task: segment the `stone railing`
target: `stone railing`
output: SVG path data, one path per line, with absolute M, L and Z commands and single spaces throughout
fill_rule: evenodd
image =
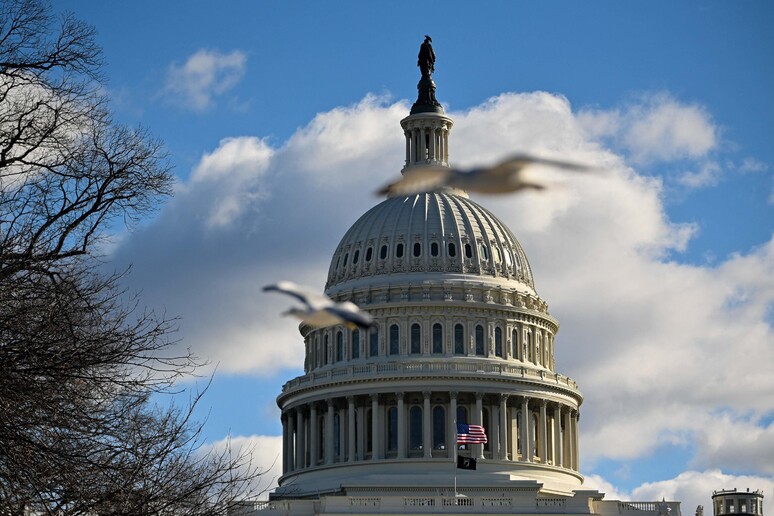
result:
M 490 514 L 508 514 L 519 513 L 542 514 L 571 514 L 580 515 L 594 512 L 603 516 L 615 514 L 628 514 L 637 510 L 639 516 L 660 516 L 660 509 L 668 511 L 671 516 L 680 516 L 679 502 L 631 502 L 598 500 L 594 502 L 595 510 L 591 511 L 586 498 L 533 498 L 502 496 L 427 495 L 411 496 L 339 496 L 325 496 L 318 500 L 291 500 L 246 502 L 228 514 L 243 516 L 259 513 L 286 516 L 312 516 L 316 514 L 379 514 L 388 513 L 395 514 L 410 513 L 479 514 L 483 512 Z
M 443 376 L 453 374 L 513 378 L 523 378 L 551 384 L 565 386 L 572 389 L 577 389 L 577 382 L 566 376 L 541 369 L 536 369 L 517 365 L 492 363 L 430 360 L 432 361 L 409 361 L 373 363 L 369 364 L 334 366 L 324 371 L 317 371 L 292 379 L 284 384 L 282 392 L 285 393 L 300 387 L 318 386 L 327 383 L 350 379 L 367 378 L 372 379 L 377 376 L 409 376 L 414 377 L 418 374 Z

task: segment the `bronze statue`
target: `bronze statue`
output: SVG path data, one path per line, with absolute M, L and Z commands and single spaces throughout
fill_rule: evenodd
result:
M 418 63 L 421 73 L 421 77 L 417 86 L 418 92 L 418 97 L 411 110 L 411 114 L 426 112 L 443 113 L 443 109 L 437 100 L 435 94 L 436 86 L 432 78 L 436 57 L 431 43 L 432 39 L 429 35 L 425 35 L 425 39 L 420 48 L 418 56 Z
M 418 65 L 420 68 L 422 77 L 431 77 L 434 70 L 434 64 L 436 59 L 432 45 L 432 40 L 429 35 L 425 35 L 425 40 L 421 45 L 418 57 Z

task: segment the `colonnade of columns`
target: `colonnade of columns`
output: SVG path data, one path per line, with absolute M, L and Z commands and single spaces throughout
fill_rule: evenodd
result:
M 448 164 L 448 137 L 451 121 L 439 122 L 435 119 L 420 120 L 416 119 L 413 123 L 404 125 L 404 133 L 406 140 L 406 167 L 419 163 L 423 164 L 427 162 L 444 165 Z
M 578 435 L 579 412 L 574 407 L 543 399 L 512 395 L 423 391 L 376 394 L 330 398 L 283 409 L 283 474 L 318 466 L 339 463 L 372 460 L 418 458 L 424 459 L 450 458 L 456 437 L 456 421 L 483 425 L 489 439 L 486 445 L 475 444 L 460 448 L 459 453 L 481 459 L 538 463 L 579 470 Z

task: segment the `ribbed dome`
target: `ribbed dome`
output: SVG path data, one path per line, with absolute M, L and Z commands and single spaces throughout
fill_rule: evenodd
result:
M 490 212 L 465 196 L 452 193 L 424 193 L 405 197 L 389 198 L 372 208 L 357 220 L 343 237 L 335 252 L 330 266 L 326 288 L 329 295 L 368 284 L 377 285 L 384 276 L 384 281 L 414 283 L 433 280 L 448 280 L 454 278 L 504 286 L 535 295 L 532 272 L 523 249 L 511 231 Z

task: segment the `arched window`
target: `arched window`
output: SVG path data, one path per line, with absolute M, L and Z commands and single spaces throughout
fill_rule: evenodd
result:
M 468 259 L 472 258 L 472 248 L 470 244 L 468 243 L 466 243 L 464 247 L 465 251 L 465 255 Z
M 495 335 L 495 355 L 498 357 L 503 358 L 502 334 L 502 331 L 500 327 L 496 327 L 494 335 Z
M 384 260 L 385 259 L 386 259 L 388 252 L 388 246 L 385 244 L 381 246 L 380 251 L 380 259 Z
M 526 355 L 529 361 L 535 363 L 534 350 L 532 344 L 532 336 L 530 332 L 525 333 L 525 347 Z
M 439 252 L 439 246 L 437 242 L 432 242 L 431 245 L 431 256 L 436 257 L 438 256 Z
M 541 337 L 540 333 L 537 333 L 535 337 L 535 347 L 536 359 L 535 363 L 539 365 L 543 364 L 541 349 Z
M 411 325 L 410 340 L 410 354 L 421 354 L 421 329 L 419 324 L 415 323 Z
M 423 435 L 422 420 L 422 408 L 418 406 L 412 406 L 409 412 L 409 444 L 410 450 L 421 450 L 422 448 Z
M 360 355 L 360 330 L 356 329 L 352 331 L 351 348 L 351 359 L 358 359 Z
M 462 324 L 456 324 L 454 328 L 454 353 L 460 355 L 465 354 L 465 348 L 464 329 Z
M 389 355 L 399 355 L 399 328 L 397 324 L 390 325 L 389 334 Z
M 419 242 L 415 242 L 413 245 L 413 256 L 415 257 L 419 257 L 421 254 L 421 245 Z
M 517 329 L 513 329 L 512 332 L 512 352 L 513 358 L 517 359 L 521 358 L 519 353 L 518 338 L 518 333 Z
M 448 255 L 451 257 L 455 257 L 456 255 L 456 247 L 454 243 L 453 242 L 449 242 L 448 247 Z
M 483 326 L 477 325 L 475 328 L 475 345 L 476 355 L 485 356 L 484 337 L 484 331 Z
M 397 451 L 398 441 L 398 416 L 396 407 L 389 407 L 387 411 L 387 451 Z
M 365 258 L 366 262 L 370 262 L 372 258 L 373 253 L 373 249 L 372 247 L 368 247 L 366 251 Z
M 353 256 L 353 265 L 358 263 L 359 259 L 359 253 L 360 253 L 359 249 L 357 250 L 355 250 Z
M 457 408 L 457 423 L 467 424 L 468 422 L 468 415 L 467 408 L 463 406 L 458 405 Z
M 335 361 L 339 362 L 343 360 L 344 356 L 343 343 L 343 335 L 342 331 L 338 331 L 336 335 L 336 356 Z
M 446 450 L 446 417 L 445 408 L 442 406 L 436 406 L 433 408 L 432 419 L 432 434 L 433 438 L 432 447 L 433 450 Z
M 402 243 L 398 243 L 396 247 L 396 257 L 398 258 L 402 258 L 404 253 L 404 244 Z
M 443 335 L 442 325 L 439 323 L 434 323 L 432 330 L 432 354 L 443 354 Z
M 377 326 L 371 327 L 369 338 L 369 357 L 377 357 L 379 353 L 379 331 Z
M 327 365 L 329 361 L 330 352 L 329 345 L 329 337 L 327 334 L 323 336 L 324 346 L 323 365 Z

